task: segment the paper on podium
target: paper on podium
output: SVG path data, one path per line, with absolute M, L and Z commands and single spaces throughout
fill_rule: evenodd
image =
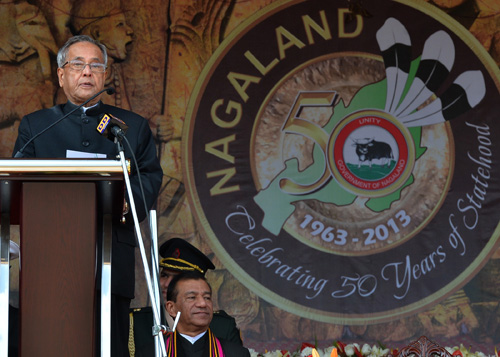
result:
M 67 150 L 66 153 L 66 158 L 106 158 L 106 156 L 105 154 L 95 153 L 83 152 L 71 150 Z

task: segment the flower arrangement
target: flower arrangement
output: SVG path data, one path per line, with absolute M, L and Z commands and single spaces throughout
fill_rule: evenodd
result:
M 391 349 L 387 348 L 381 344 L 371 346 L 367 344 L 360 345 L 356 343 L 347 344 L 337 341 L 331 346 L 324 349 L 317 348 L 315 345 L 308 343 L 303 343 L 300 348 L 294 351 L 283 350 L 267 351 L 263 353 L 259 353 L 250 348 L 250 353 L 251 357 L 381 357 L 385 356 L 390 357 L 396 357 L 399 349 Z M 451 355 L 461 357 L 487 357 L 487 355 L 481 352 L 472 352 L 471 348 L 467 348 L 461 344 L 460 346 L 450 347 L 444 347 Z M 494 356 L 499 357 L 496 348 Z

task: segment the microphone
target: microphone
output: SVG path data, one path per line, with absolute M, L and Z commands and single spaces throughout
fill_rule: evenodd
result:
M 27 146 L 37 138 L 54 126 L 83 106 L 105 92 L 109 95 L 115 94 L 115 88 L 110 87 L 102 90 L 97 93 L 81 104 L 47 127 L 29 139 L 23 146 L 15 155 L 14 158 L 20 158 L 24 157 L 23 151 Z
M 111 95 L 115 93 L 116 91 L 114 87 L 109 87 L 105 89 L 104 89 L 108 95 Z M 99 92 L 102 93 L 102 92 L 103 91 Z
M 96 129 L 100 134 L 108 138 L 109 140 L 114 141 L 115 137 L 121 140 L 125 135 L 128 128 L 125 122 L 121 120 L 110 114 L 105 113 L 102 116 L 101 120 Z

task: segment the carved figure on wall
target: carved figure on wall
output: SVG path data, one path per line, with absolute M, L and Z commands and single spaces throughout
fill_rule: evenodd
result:
M 26 1 L 0 2 L 0 75 L 2 86 L 0 90 L 0 96 L 2 100 L 0 104 L 0 157 L 9 157 L 15 140 L 15 135 L 20 118 L 29 112 L 52 105 L 52 96 L 54 87 L 50 57 L 57 53 L 57 47 L 49 29 L 48 23 L 38 7 L 30 4 Z
M 15 3 L 16 15 L 15 19 L 18 31 L 22 39 L 27 43 L 38 53 L 43 79 L 48 84 L 52 84 L 52 77 L 51 62 L 49 54 L 56 54 L 58 49 L 47 22 L 40 9 L 33 5 L 28 4 L 26 1 Z
M 35 0 L 31 3 L 37 3 L 37 5 L 44 14 L 58 47 L 62 46 L 72 35 L 69 27 L 71 12 L 74 0 Z
M 0 4 L 0 24 L 1 28 L 0 35 L 0 61 L 13 63 L 20 62 L 29 56 L 35 53 L 35 49 L 30 46 L 21 36 L 18 31 L 16 20 L 17 12 L 16 5 L 12 2 Z

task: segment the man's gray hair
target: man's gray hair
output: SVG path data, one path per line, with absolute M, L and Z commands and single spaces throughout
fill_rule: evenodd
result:
M 70 46 L 76 43 L 83 42 L 88 42 L 95 45 L 99 47 L 103 55 L 104 63 L 107 67 L 108 58 L 106 49 L 104 45 L 89 36 L 85 35 L 78 35 L 72 37 L 62 46 L 58 52 L 57 57 L 57 63 L 60 69 L 65 64 L 67 60 L 66 58 L 69 51 Z

